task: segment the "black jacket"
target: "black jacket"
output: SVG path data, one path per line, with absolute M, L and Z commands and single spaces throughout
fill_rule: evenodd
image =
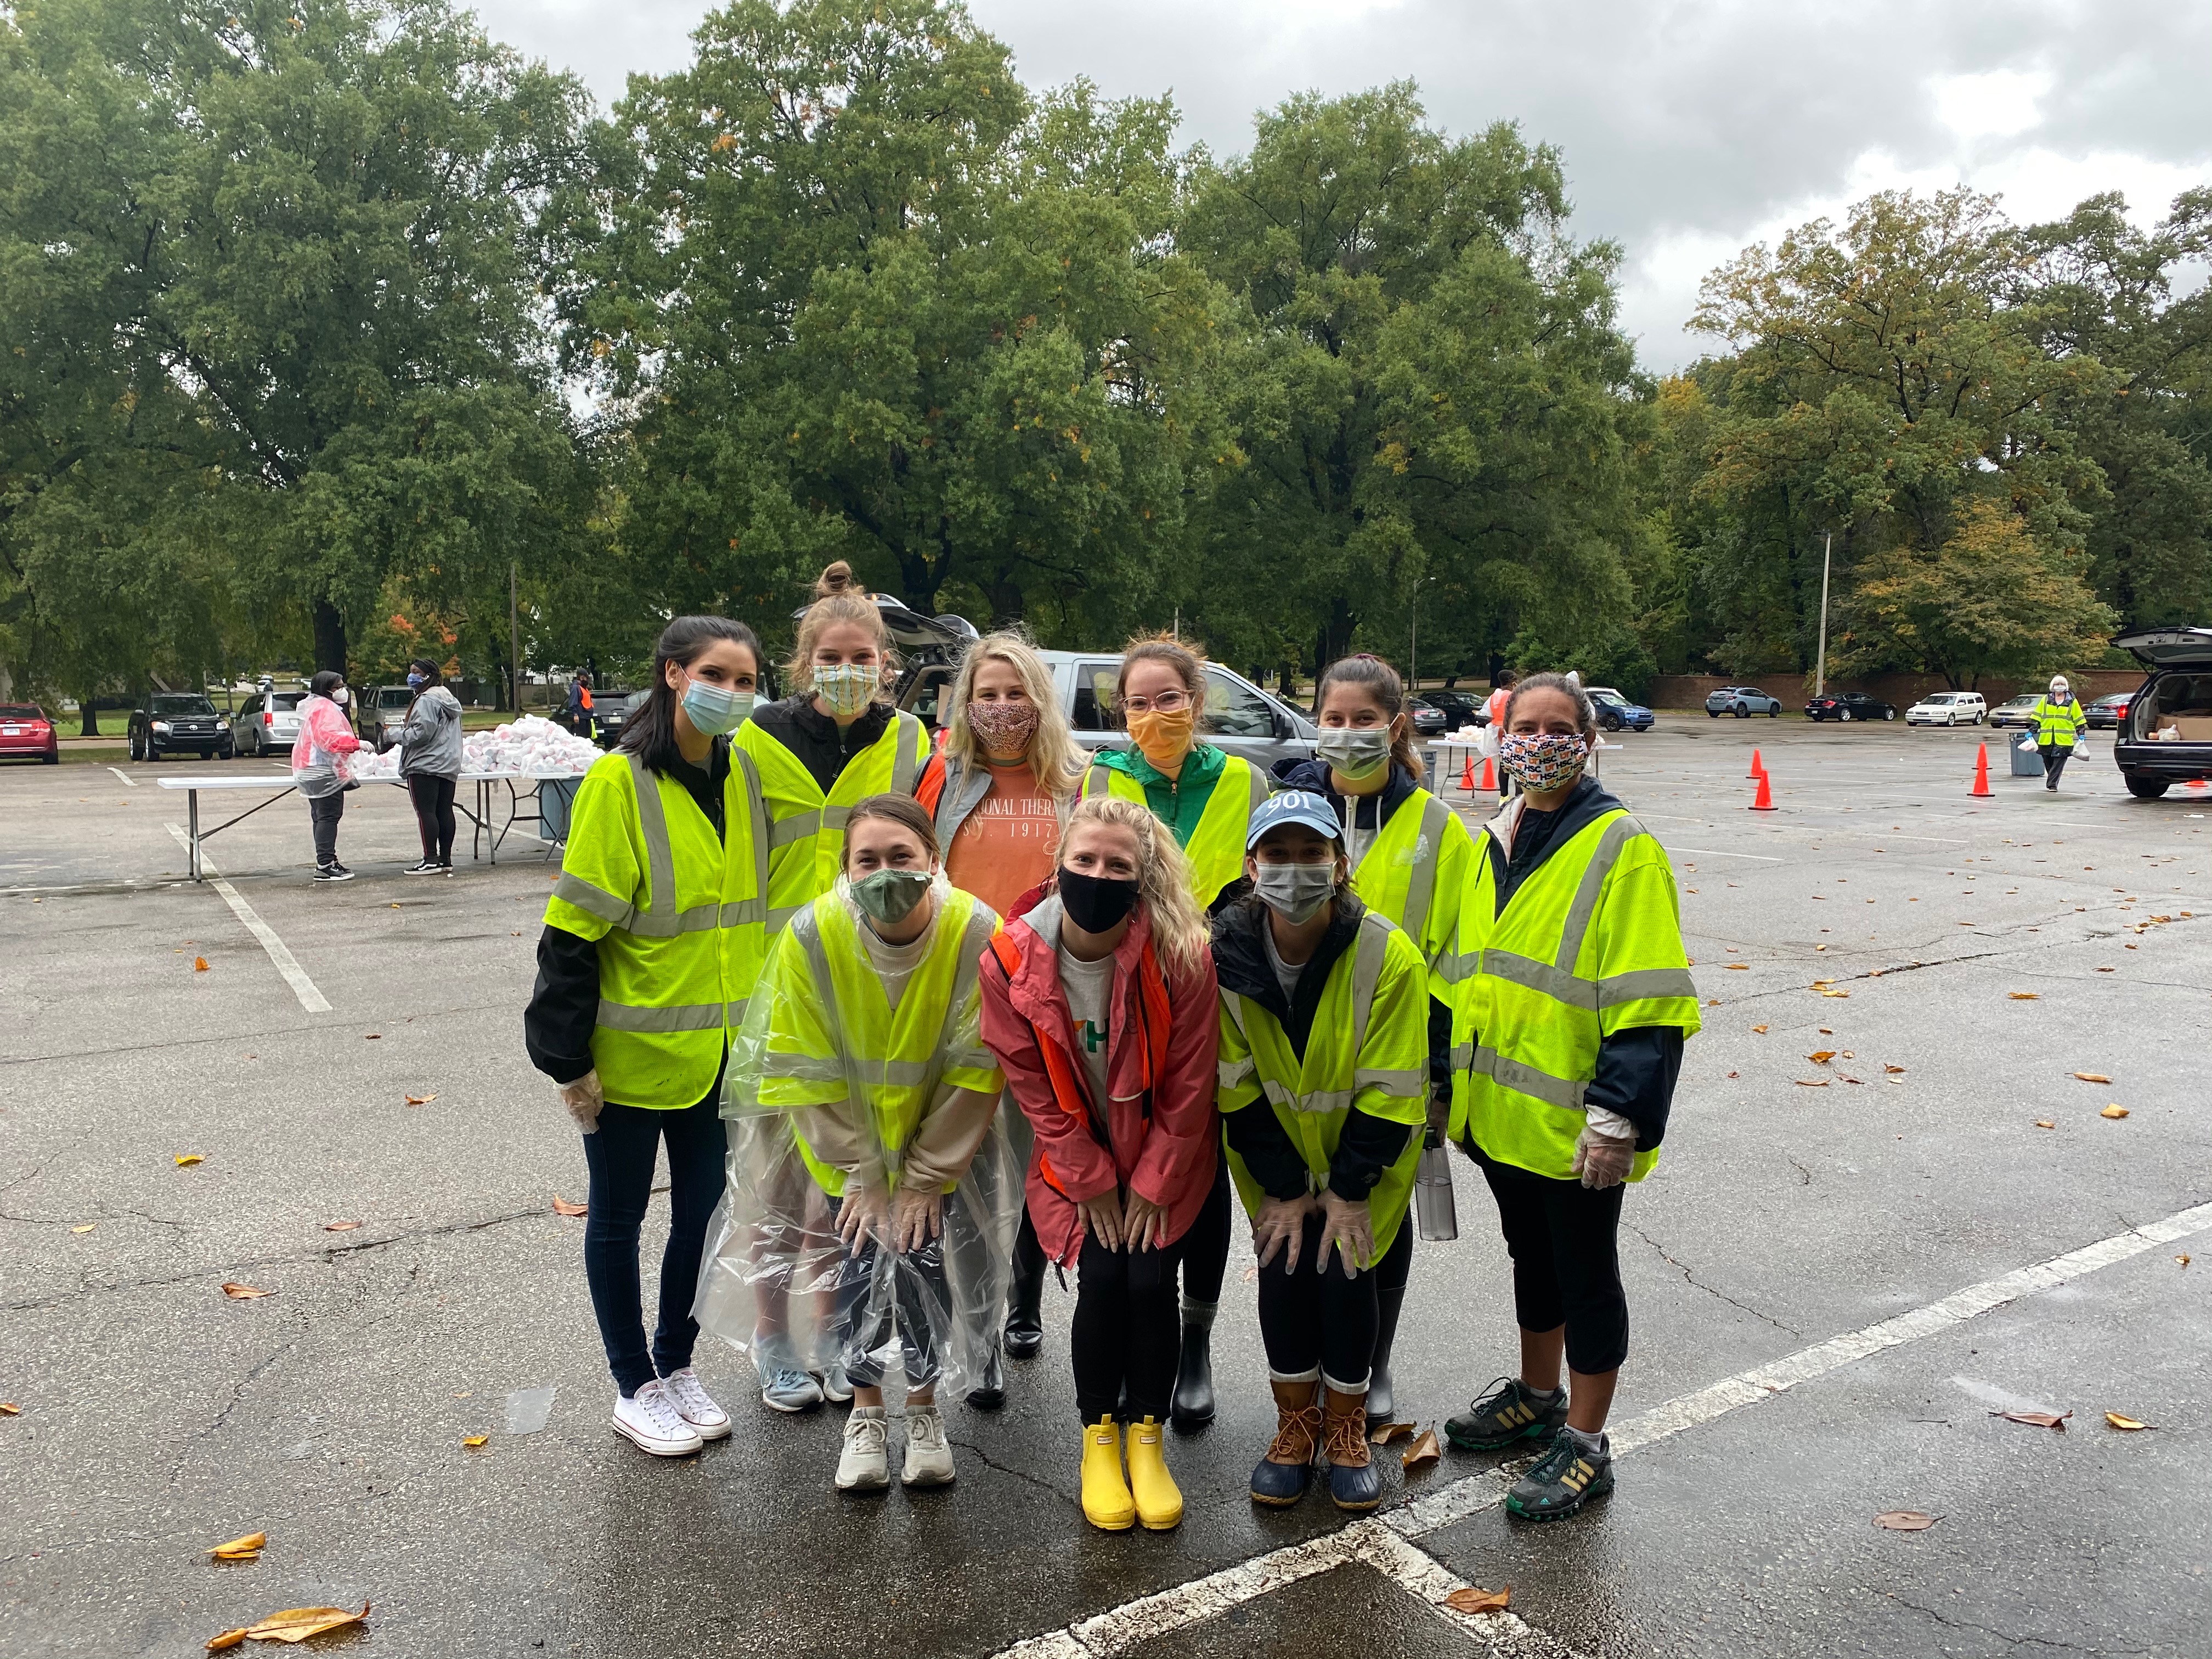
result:
M 1585 1103 L 1603 1108 L 1631 1121 L 1637 1127 L 1638 1150 L 1656 1149 L 1662 1143 L 1681 1063 L 1685 1033 L 1677 1026 L 1654 1026 L 1627 1029 L 1601 1039 L 1593 1079 L 1585 1091 Z M 1555 852 L 1598 817 L 1622 806 L 1595 781 L 1585 778 L 1556 812 L 1534 814 L 1523 807 L 1510 860 L 1492 835 L 1480 836 L 1482 854 L 1489 858 L 1499 915 L 1520 885 Z
M 1318 1006 L 1334 963 L 1352 947 L 1366 907 L 1347 890 L 1338 895 L 1331 923 L 1300 975 L 1294 999 L 1286 1003 L 1259 931 L 1267 925 L 1267 907 L 1256 896 L 1245 899 L 1214 916 L 1212 949 L 1220 988 L 1239 994 L 1265 1008 L 1276 1018 L 1302 1061 Z M 1245 1109 L 1224 1115 L 1224 1135 L 1260 1186 L 1273 1198 L 1287 1200 L 1307 1194 L 1309 1173 L 1304 1160 L 1265 1098 Z M 1354 1107 L 1346 1117 L 1331 1165 L 1328 1188 L 1348 1201 L 1364 1200 L 1385 1171 L 1403 1154 L 1411 1126 L 1373 1116 Z

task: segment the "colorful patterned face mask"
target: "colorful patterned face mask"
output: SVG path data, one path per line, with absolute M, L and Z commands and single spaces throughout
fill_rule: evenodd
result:
M 849 720 L 866 711 L 880 684 L 880 672 L 876 666 L 851 664 L 817 665 L 812 669 L 812 689 L 832 714 Z
M 1508 734 L 1500 738 L 1499 762 L 1504 769 L 1528 792 L 1540 793 L 1553 790 L 1583 770 L 1589 757 L 1589 744 L 1581 734 L 1558 735 Z
M 971 728 L 988 755 L 1019 757 L 1025 750 L 1040 721 L 1038 707 L 1033 702 L 1009 700 L 970 702 L 965 710 Z

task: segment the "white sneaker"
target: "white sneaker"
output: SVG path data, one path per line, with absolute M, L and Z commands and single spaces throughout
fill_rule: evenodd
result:
M 645 1451 L 659 1456 L 681 1456 L 699 1451 L 704 1444 L 700 1436 L 680 1414 L 661 1381 L 657 1379 L 641 1387 L 634 1396 L 617 1396 L 611 1426 Z
M 681 1418 L 702 1441 L 726 1437 L 731 1432 L 731 1419 L 706 1391 L 691 1367 L 686 1367 L 662 1379 L 664 1389 Z
M 907 1450 L 902 1474 L 902 1484 L 909 1488 L 951 1485 L 956 1476 L 941 1413 L 935 1406 L 921 1407 L 909 1405 L 906 1410 Z
M 847 1419 L 836 1480 L 836 1489 L 842 1492 L 880 1491 L 889 1486 L 887 1449 L 887 1422 L 883 1407 L 856 1407 Z
M 838 1403 L 849 1402 L 854 1397 L 854 1389 L 848 1376 L 842 1362 L 834 1360 L 827 1364 L 820 1376 L 819 1383 L 821 1393 L 826 1400 Z

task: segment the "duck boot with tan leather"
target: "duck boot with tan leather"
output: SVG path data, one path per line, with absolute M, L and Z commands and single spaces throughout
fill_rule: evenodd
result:
M 1184 1509 L 1182 1496 L 1164 1459 L 1164 1427 L 1156 1418 L 1147 1415 L 1127 1431 L 1127 1457 L 1128 1480 L 1139 1522 L 1147 1530 L 1170 1530 L 1180 1524 Z
M 1081 1471 L 1081 1503 L 1085 1516 L 1095 1528 L 1115 1532 L 1130 1528 L 1137 1518 L 1137 1508 L 1123 1471 L 1121 1428 L 1113 1418 L 1103 1417 L 1097 1423 L 1085 1426 Z
M 1317 1378 L 1270 1382 L 1278 1411 L 1278 1429 L 1266 1456 L 1254 1468 L 1249 1493 L 1255 1503 L 1288 1508 L 1300 1501 L 1310 1486 L 1322 1428 L 1321 1382 Z
M 1381 1504 L 1383 1491 L 1381 1472 L 1373 1462 L 1367 1429 L 1367 1390 L 1348 1393 L 1327 1387 L 1322 1451 L 1328 1466 L 1331 1498 L 1339 1509 L 1352 1511 L 1372 1510 Z

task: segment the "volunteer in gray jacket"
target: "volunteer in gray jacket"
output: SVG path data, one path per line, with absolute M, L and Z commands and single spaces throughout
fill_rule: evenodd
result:
M 452 849 L 456 834 L 455 793 L 463 763 L 462 709 L 458 699 L 441 682 L 437 665 L 425 658 L 410 663 L 406 680 L 415 694 L 407 710 L 402 735 L 400 768 L 416 814 L 422 849 L 422 860 L 404 870 L 407 875 L 452 875 Z

